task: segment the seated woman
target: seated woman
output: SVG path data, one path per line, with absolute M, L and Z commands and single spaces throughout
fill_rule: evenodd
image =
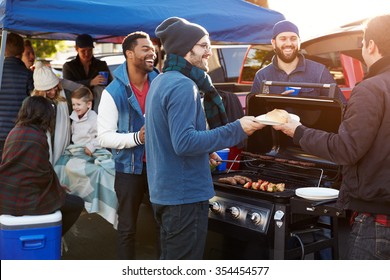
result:
M 5 142 L 0 169 L 0 180 L 1 184 L 0 193 L 0 214 L 6 214 L 15 216 L 30 215 L 42 215 L 52 213 L 59 209 L 62 214 L 62 236 L 66 233 L 76 221 L 83 209 L 84 205 L 82 198 L 66 193 L 67 188 L 61 185 L 55 172 L 49 160 L 49 148 L 46 133 L 53 130 L 55 118 L 55 113 L 52 104 L 45 97 L 36 96 L 25 99 L 19 112 L 15 127 L 10 131 Z
M 51 68 L 46 66 L 41 62 L 36 62 L 33 76 L 34 82 L 34 90 L 31 95 L 36 96 L 42 96 L 48 99 L 52 104 L 55 109 L 55 124 L 54 129 L 48 137 L 48 139 L 50 150 L 50 162 L 54 165 L 70 143 L 70 125 L 68 105 L 64 90 L 63 91 L 62 83 L 58 77 L 54 73 Z
M 97 213 L 115 226 L 117 217 L 116 213 L 118 201 L 114 189 L 115 171 L 111 153 L 100 146 L 97 140 L 97 114 L 92 109 L 93 94 L 89 88 L 84 86 L 72 92 L 71 97 L 73 110 L 70 117 L 72 121 L 71 128 L 73 144 L 69 145 L 54 167 L 60 179 L 60 182 L 69 186 L 71 193 L 79 196 L 84 199 L 86 210 L 90 213 Z

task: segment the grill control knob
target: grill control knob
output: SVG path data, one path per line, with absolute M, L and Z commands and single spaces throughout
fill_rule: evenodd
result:
M 226 212 L 228 212 L 233 218 L 237 219 L 240 215 L 240 209 L 237 207 L 233 207 L 235 206 L 231 207 L 227 209 L 226 208 Z
M 263 219 L 262 214 L 255 212 L 254 212 L 250 214 L 250 219 L 253 223 L 253 224 L 257 225 L 261 224 Z
M 212 212 L 219 213 L 222 211 L 222 208 L 220 203 L 216 201 L 212 202 L 209 203 L 209 208 Z

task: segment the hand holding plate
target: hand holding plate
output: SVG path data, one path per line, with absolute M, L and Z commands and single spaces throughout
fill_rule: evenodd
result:
M 286 123 L 281 124 L 277 125 L 273 125 L 273 127 L 275 130 L 279 130 L 283 132 L 285 134 L 291 137 L 293 137 L 296 129 L 299 125 L 301 125 L 300 121 L 289 117 L 288 122 Z
M 240 119 L 239 120 L 243 130 L 248 136 L 252 134 L 257 130 L 261 129 L 265 127 L 265 124 L 260 123 L 262 122 L 257 122 L 254 116 L 245 116 Z

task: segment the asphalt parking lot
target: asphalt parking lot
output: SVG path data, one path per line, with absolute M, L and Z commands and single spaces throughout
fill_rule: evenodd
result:
M 117 238 L 116 231 L 113 226 L 99 215 L 86 213 L 81 216 L 76 223 L 64 237 L 65 242 L 63 247 L 62 260 L 117 260 L 116 246 Z M 158 259 L 157 252 L 157 235 L 154 226 L 149 226 L 153 224 L 153 218 L 150 206 L 142 204 L 140 210 L 138 224 L 136 248 L 136 258 L 140 260 L 154 260 Z M 209 231 L 205 252 L 205 259 L 219 259 L 222 257 L 216 253 L 215 248 L 222 248 L 224 240 L 220 235 Z M 349 228 L 347 219 L 341 219 L 339 226 L 339 242 L 340 258 L 343 259 L 345 255 L 346 243 Z
M 81 215 L 79 219 L 64 237 L 65 242 L 63 246 L 62 260 L 117 260 L 117 254 L 116 250 L 117 234 L 113 226 L 99 215 L 86 213 Z M 150 207 L 142 204 L 140 210 L 138 224 L 136 250 L 137 259 L 144 260 L 150 260 L 157 259 L 156 240 L 157 235 L 153 226 L 151 226 L 153 219 Z

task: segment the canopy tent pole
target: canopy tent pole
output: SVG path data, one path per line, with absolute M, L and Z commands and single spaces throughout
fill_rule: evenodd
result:
M 3 70 L 5 54 L 5 49 L 7 37 L 7 30 L 4 30 L 3 28 L 2 33 L 1 47 L 0 56 L 0 91 L 1 89 L 2 82 Z

